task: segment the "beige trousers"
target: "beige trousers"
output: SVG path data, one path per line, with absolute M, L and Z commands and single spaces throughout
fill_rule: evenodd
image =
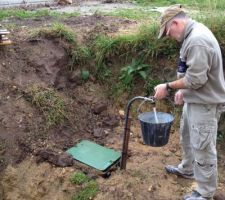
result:
M 194 176 L 198 186 L 196 189 L 203 197 L 212 197 L 216 189 L 217 185 L 217 158 L 216 143 L 217 135 L 218 121 L 222 112 L 224 108 L 222 105 L 212 104 L 214 105 L 195 104 L 191 104 L 185 103 L 183 109 L 180 125 L 180 133 L 181 143 L 183 150 L 183 158 L 181 163 L 178 167 L 181 171 L 185 173 L 189 173 L 194 172 Z

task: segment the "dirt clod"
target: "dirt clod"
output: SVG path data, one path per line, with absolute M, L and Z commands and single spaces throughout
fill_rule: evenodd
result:
M 99 114 L 107 109 L 107 104 L 103 102 L 99 102 L 97 103 L 93 106 L 93 110 L 92 108 L 94 114 L 98 115 Z
M 50 163 L 55 165 L 56 166 L 63 167 L 72 166 L 74 163 L 74 159 L 69 155 L 65 153 L 61 154 L 52 150 L 41 150 L 36 153 L 37 159 L 37 163 L 46 161 Z

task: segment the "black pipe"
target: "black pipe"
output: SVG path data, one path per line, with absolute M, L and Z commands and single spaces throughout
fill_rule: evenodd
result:
M 128 147 L 130 132 L 130 123 L 129 114 L 131 106 L 134 101 L 138 99 L 141 100 L 139 99 L 146 101 L 152 101 L 150 102 L 155 103 L 154 100 L 154 98 L 142 97 L 143 96 L 139 96 L 132 98 L 128 103 L 126 109 L 126 115 L 125 122 L 124 135 L 123 140 L 122 155 L 120 165 L 120 169 L 126 169 L 126 163 L 127 157 Z

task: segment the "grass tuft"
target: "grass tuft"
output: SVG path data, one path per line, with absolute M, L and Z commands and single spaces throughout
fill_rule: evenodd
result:
M 72 197 L 72 200 L 88 200 L 93 199 L 96 195 L 98 193 L 99 189 L 97 182 L 93 181 L 89 181 L 91 182 L 88 182 L 84 188 L 77 194 Z
M 74 44 L 71 48 L 70 54 L 69 52 L 71 58 L 70 62 L 69 66 L 70 64 L 70 69 L 72 70 L 76 69 L 76 65 L 77 66 L 83 65 L 89 62 L 92 58 L 92 54 L 91 50 L 87 47 L 83 47 L 76 44 Z
M 80 185 L 89 181 L 89 179 L 85 174 L 81 172 L 76 172 L 78 173 L 74 173 L 70 178 L 71 183 Z
M 46 28 L 40 29 L 35 32 L 34 31 L 31 35 L 31 37 L 35 37 L 39 36 L 49 38 L 57 38 L 64 39 L 68 42 L 72 44 L 76 44 L 76 37 L 73 31 L 66 27 L 62 24 L 58 23 L 54 23 L 51 28 Z
M 46 122 L 46 128 L 48 129 L 63 122 L 65 118 L 66 110 L 65 103 L 63 99 L 57 94 L 57 92 L 52 89 L 46 88 L 41 87 L 36 85 L 33 85 L 27 89 L 26 92 L 27 100 L 28 100 L 39 109 L 43 114 L 45 118 Z

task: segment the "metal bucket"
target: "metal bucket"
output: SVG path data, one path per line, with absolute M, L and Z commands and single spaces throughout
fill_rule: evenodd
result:
M 142 134 L 143 140 L 146 145 L 149 145 L 155 147 L 160 147 L 165 145 L 168 143 L 170 132 L 171 126 L 173 122 L 174 118 L 171 114 L 161 112 L 157 112 L 158 123 L 156 123 L 154 112 L 145 112 L 138 115 L 139 121 L 140 119 Z

